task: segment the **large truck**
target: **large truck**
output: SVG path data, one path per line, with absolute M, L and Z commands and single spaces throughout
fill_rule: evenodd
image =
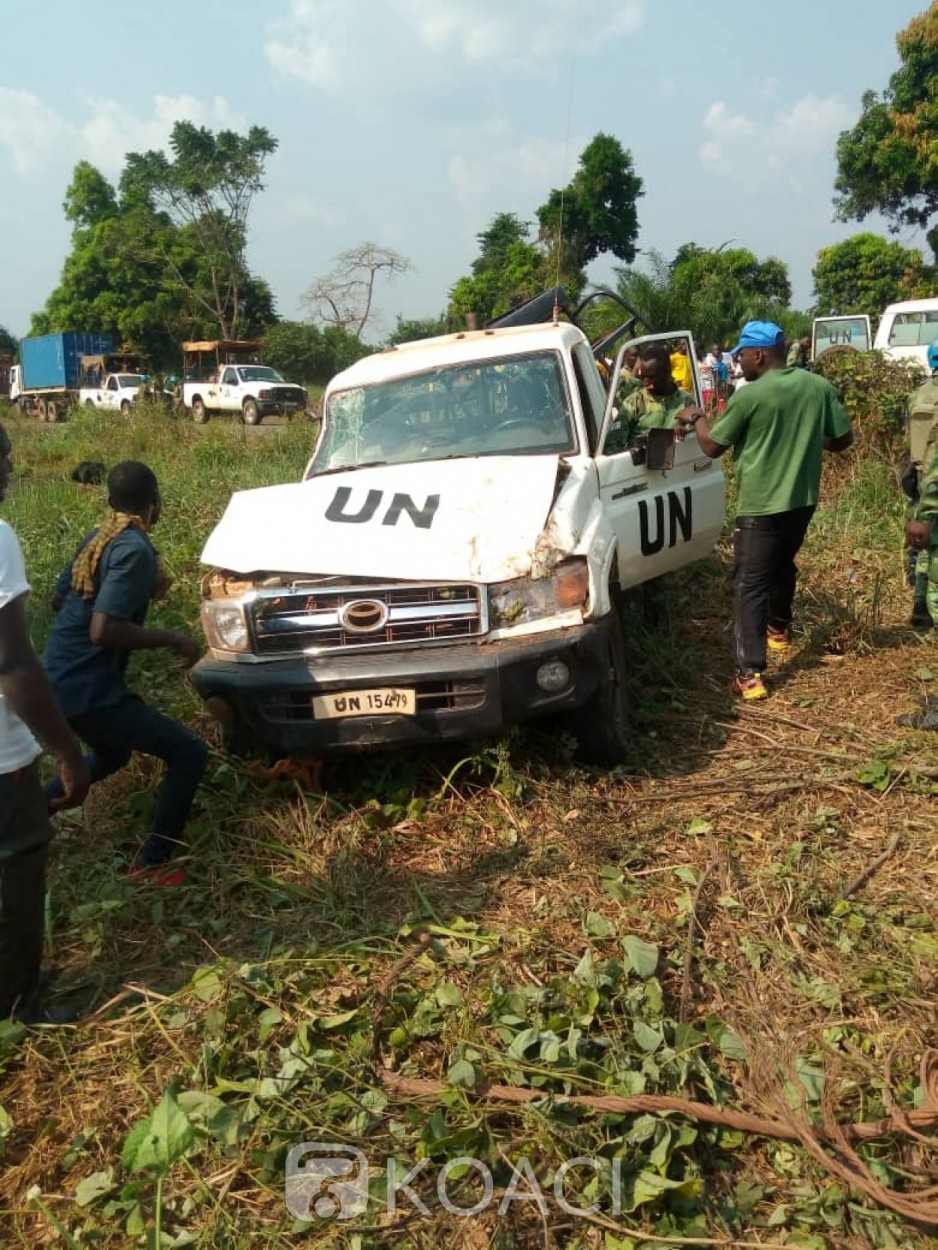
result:
M 20 342 L 20 364 L 12 369 L 10 397 L 25 411 L 36 413 L 41 421 L 55 422 L 62 419 L 67 408 L 73 404 L 81 402 L 82 358 L 89 355 L 100 356 L 114 351 L 116 346 L 113 334 L 70 331 L 26 338 Z

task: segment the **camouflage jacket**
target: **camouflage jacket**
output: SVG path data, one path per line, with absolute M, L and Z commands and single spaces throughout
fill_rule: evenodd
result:
M 609 454 L 625 449 L 634 441 L 638 434 L 653 428 L 671 428 L 675 425 L 676 414 L 696 402 L 693 396 L 685 391 L 677 389 L 667 397 L 656 396 L 643 387 L 628 395 L 619 407 L 607 437 L 605 451 Z
M 934 527 L 938 517 L 938 439 L 932 444 L 930 462 L 923 468 L 919 485 L 919 498 L 915 511 L 915 519 L 922 521 L 931 521 Z M 933 541 L 938 535 L 933 527 Z

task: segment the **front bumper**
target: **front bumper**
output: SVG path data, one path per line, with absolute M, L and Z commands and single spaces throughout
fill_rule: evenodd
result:
M 594 623 L 507 640 L 345 655 L 285 658 L 247 664 L 206 655 L 191 672 L 194 686 L 224 727 L 227 739 L 238 752 L 270 751 L 277 756 L 316 756 L 356 751 L 367 747 L 427 744 L 501 731 L 505 727 L 554 712 L 580 707 L 608 676 L 611 616 Z M 388 713 L 332 719 L 315 719 L 312 708 L 313 695 L 391 687 L 416 690 L 416 715 Z M 536 682 L 538 667 L 550 660 L 562 660 L 570 670 L 569 682 L 559 691 L 547 693 Z
M 295 412 L 302 412 L 306 410 L 308 402 L 305 398 L 297 397 L 283 399 L 275 397 L 265 398 L 258 398 L 255 400 L 260 416 L 273 415 L 285 415 Z

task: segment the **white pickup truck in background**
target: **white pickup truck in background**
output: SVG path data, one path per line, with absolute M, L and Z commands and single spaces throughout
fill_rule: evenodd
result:
M 589 341 L 576 324 L 553 320 L 467 332 L 401 345 L 367 357 L 333 379 L 326 392 L 319 439 L 302 481 L 236 493 L 205 547 L 202 620 L 210 651 L 193 669 L 193 681 L 232 751 L 303 757 L 380 746 L 410 746 L 490 732 L 549 713 L 566 717 L 586 760 L 617 764 L 628 750 L 625 679 L 627 661 L 618 606 L 622 592 L 710 554 L 723 526 L 725 486 L 722 465 L 702 453 L 694 434 L 659 428 L 606 452 L 624 346 L 605 384 Z M 691 335 L 676 332 L 644 338 L 687 341 L 689 360 L 697 360 Z
M 239 414 L 246 425 L 256 425 L 268 414 L 286 415 L 295 412 L 305 412 L 309 398 L 304 387 L 287 382 L 274 368 L 261 364 L 222 364 L 208 380 L 185 380 L 182 389 L 183 404 L 197 423 L 204 424 L 213 413 Z
M 129 412 L 141 389 L 145 387 L 149 380 L 148 375 L 137 373 L 115 373 L 106 375 L 101 381 L 100 385 L 91 386 L 83 384 L 79 391 L 79 403 L 83 405 L 109 411 Z

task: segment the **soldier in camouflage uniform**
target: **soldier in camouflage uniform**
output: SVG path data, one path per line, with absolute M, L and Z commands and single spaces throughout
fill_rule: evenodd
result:
M 933 621 L 938 619 L 938 439 L 932 443 L 930 461 L 923 470 L 919 490 L 919 499 L 915 507 L 913 517 L 907 524 L 906 539 L 910 546 L 927 554 L 927 569 L 926 606 Z
M 938 621 L 938 439 L 931 444 L 930 459 L 923 469 L 920 484 L 920 493 L 913 517 L 907 524 L 906 539 L 908 545 L 926 554 L 927 561 L 927 579 L 926 602 L 929 613 L 933 621 Z M 938 731 L 938 700 L 928 698 L 924 701 L 924 710 L 920 713 L 899 717 L 899 723 L 907 727 Z
M 921 491 L 921 480 L 928 463 L 933 445 L 938 437 L 938 339 L 929 345 L 927 353 L 928 368 L 931 374 L 909 397 L 908 413 L 909 460 L 902 478 L 902 486 L 912 505 L 911 517 L 914 518 Z M 927 603 L 929 558 L 927 549 L 907 548 L 907 581 L 913 592 L 913 609 L 909 624 L 918 628 L 927 628 L 937 621 Z
M 669 353 L 663 343 L 655 342 L 641 347 L 638 369 L 640 388 L 627 395 L 619 405 L 606 441 L 605 452 L 610 455 L 623 450 L 633 443 L 638 435 L 653 428 L 674 428 L 679 413 L 696 404 L 694 397 L 677 386 L 673 378 Z

